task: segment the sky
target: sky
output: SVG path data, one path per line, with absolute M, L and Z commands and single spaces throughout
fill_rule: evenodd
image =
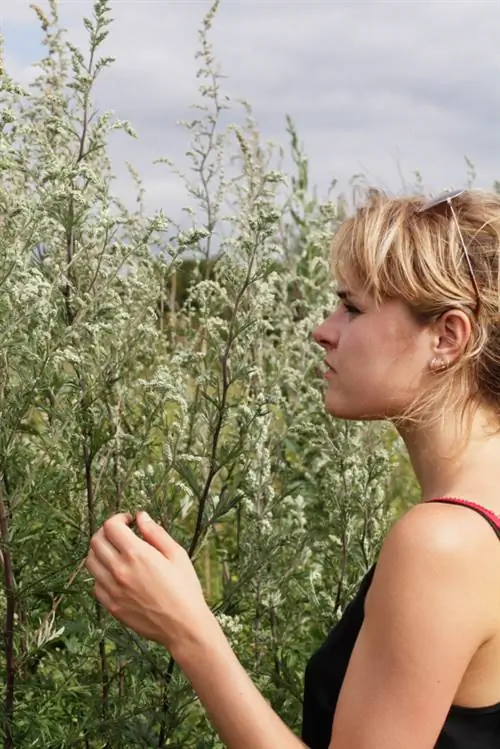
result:
M 288 150 L 285 115 L 291 115 L 310 163 L 311 181 L 322 197 L 333 179 L 338 179 L 338 191 L 347 191 L 353 174 L 364 173 L 366 183 L 398 193 L 412 184 L 417 169 L 429 193 L 465 185 L 468 178 L 467 156 L 476 166 L 476 187 L 487 188 L 500 176 L 500 0 L 222 0 L 211 33 L 215 57 L 226 78 L 222 82 L 222 93 L 250 101 L 263 140 L 271 140 Z M 130 160 L 144 178 L 147 209 L 164 208 L 168 216 L 178 213 L 186 203 L 183 183 L 164 166 L 152 165 L 155 158 L 167 156 L 183 166 L 190 135 L 175 122 L 194 116 L 188 105 L 199 102 L 196 53 L 202 18 L 212 4 L 207 0 L 111 0 L 112 27 L 102 51 L 116 58 L 114 65 L 103 73 L 93 100 L 100 110 L 112 109 L 118 118 L 129 120 L 140 136 L 136 142 L 121 134 L 112 141 L 110 152 L 117 177 L 116 192 L 132 206 L 134 190 L 123 163 Z M 0 0 L 0 26 L 5 42 L 7 71 L 22 84 L 34 76 L 33 64 L 43 55 L 40 25 L 27 0 Z M 87 50 L 83 16 L 91 16 L 91 0 L 60 0 L 60 17 L 71 41 Z M 241 109 L 234 103 L 234 121 L 241 121 Z M 39 0 L 40 7 L 47 9 L 46 0 Z

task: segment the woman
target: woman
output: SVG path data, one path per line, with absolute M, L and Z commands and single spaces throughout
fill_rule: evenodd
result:
M 332 254 L 334 274 L 339 283 L 340 306 L 314 331 L 314 340 L 325 350 L 327 411 L 340 419 L 392 420 L 405 442 L 422 492 L 422 500 L 395 522 L 385 539 L 377 562 L 362 581 L 359 592 L 318 653 L 311 658 L 306 673 L 302 742 L 286 727 L 246 675 L 205 602 L 197 576 L 185 551 L 157 524 L 141 512 L 136 519 L 143 541 L 130 530 L 131 515 L 116 515 L 93 537 L 86 565 L 95 579 L 95 595 L 111 614 L 140 634 L 166 646 L 191 682 L 221 738 L 230 749 L 412 749 L 491 749 L 500 747 L 500 363 L 500 196 L 476 191 L 464 191 L 427 204 L 419 197 L 392 199 L 377 192 L 336 233 Z

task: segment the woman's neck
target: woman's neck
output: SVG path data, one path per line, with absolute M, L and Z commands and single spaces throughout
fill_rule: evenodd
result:
M 464 432 L 464 428 L 459 428 L 457 423 L 449 419 L 428 429 L 421 427 L 399 427 L 398 430 L 406 446 L 424 500 L 447 495 L 464 496 L 464 498 L 493 502 L 495 508 L 500 508 L 500 434 L 492 434 L 491 421 L 483 411 L 478 410 L 471 421 L 470 431 Z

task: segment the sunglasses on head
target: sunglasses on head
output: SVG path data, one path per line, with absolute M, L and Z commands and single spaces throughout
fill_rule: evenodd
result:
M 455 223 L 463 251 L 468 267 L 470 275 L 476 294 L 477 299 L 476 314 L 479 312 L 480 304 L 480 295 L 478 285 L 475 276 L 467 247 L 461 231 L 457 216 L 452 203 L 453 199 L 465 193 L 466 189 L 459 189 L 440 194 L 435 198 L 429 200 L 417 210 L 417 213 L 423 213 L 442 205 L 448 205 Z

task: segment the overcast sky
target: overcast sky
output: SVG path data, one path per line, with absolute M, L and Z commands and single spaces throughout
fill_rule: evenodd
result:
M 500 175 L 500 3 L 496 0 L 364 0 L 222 0 L 211 34 L 221 71 L 230 77 L 222 83 L 224 93 L 251 101 L 262 136 L 287 146 L 285 114 L 291 114 L 310 160 L 312 181 L 323 195 L 334 177 L 345 190 L 353 173 L 364 172 L 369 183 L 399 192 L 403 181 L 413 182 L 412 173 L 419 170 L 429 191 L 461 186 L 467 179 L 466 155 L 477 166 L 477 187 L 489 187 Z M 133 162 L 144 178 L 149 209 L 164 207 L 168 215 L 176 213 L 184 201 L 181 182 L 151 161 L 164 154 L 182 163 L 189 136 L 174 122 L 192 116 L 187 106 L 197 100 L 197 62 L 194 58 L 201 19 L 212 3 L 203 0 L 111 0 L 113 22 L 104 51 L 117 59 L 113 67 L 104 73 L 94 100 L 99 109 L 112 109 L 119 118 L 129 119 L 141 137 L 137 143 L 121 135 L 110 150 L 119 180 L 118 192 L 129 201 L 133 191 L 122 165 L 125 158 Z M 34 74 L 30 65 L 42 56 L 41 31 L 27 0 L 0 0 L 0 21 L 5 39 L 8 71 L 24 84 Z M 91 13 L 91 0 L 63 0 L 60 4 L 62 25 L 68 29 L 70 40 L 86 48 L 82 18 Z

